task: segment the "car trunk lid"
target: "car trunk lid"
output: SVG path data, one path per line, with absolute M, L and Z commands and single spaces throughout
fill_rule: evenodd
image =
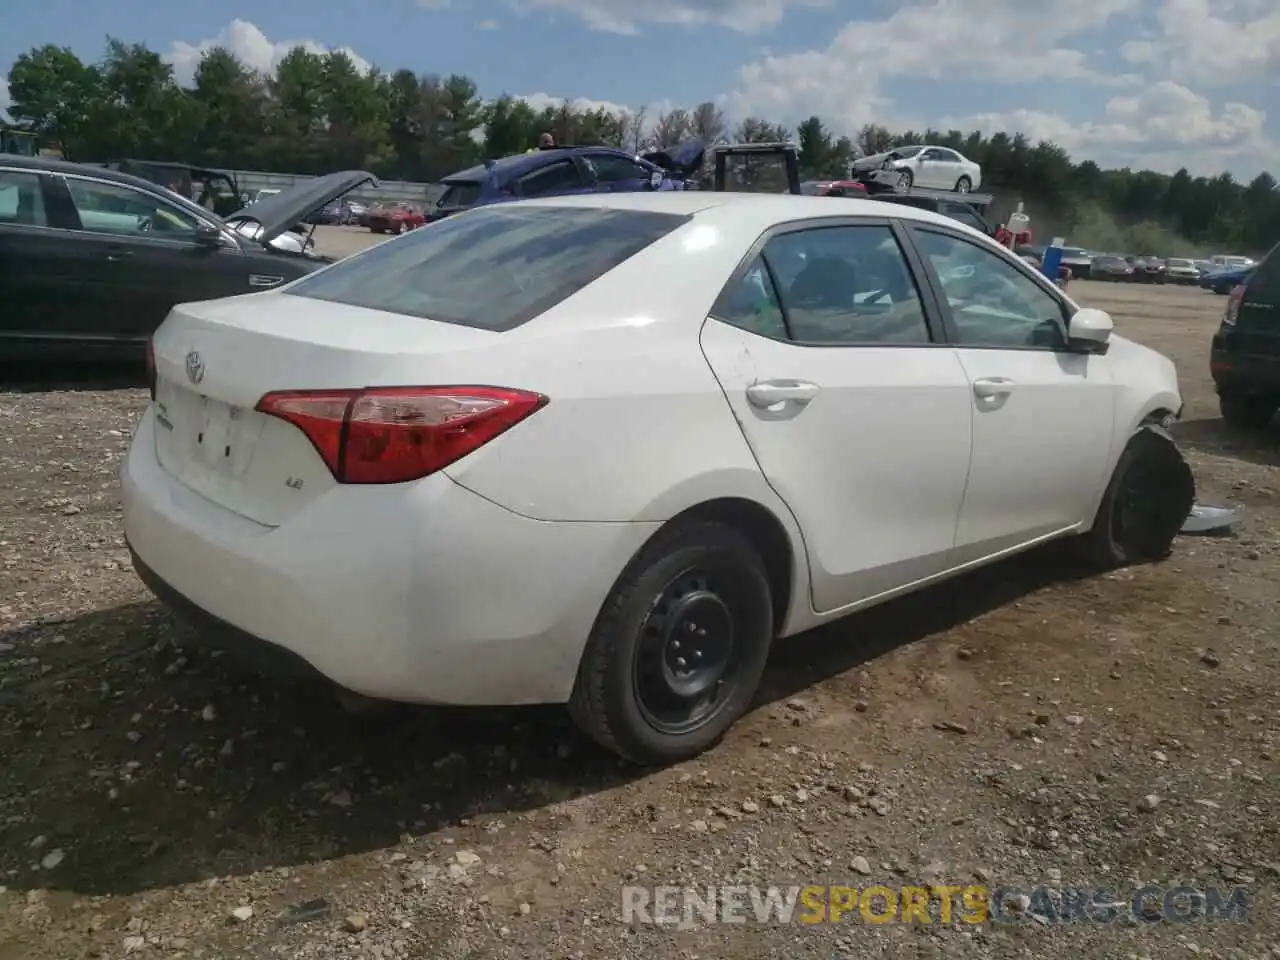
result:
M 155 377 L 156 455 L 161 467 L 180 483 L 213 502 L 266 526 L 277 526 L 337 484 L 305 433 L 282 420 L 254 409 L 265 393 L 284 390 L 317 390 L 474 381 L 485 352 L 501 335 L 488 331 L 271 292 L 176 306 L 153 340 Z

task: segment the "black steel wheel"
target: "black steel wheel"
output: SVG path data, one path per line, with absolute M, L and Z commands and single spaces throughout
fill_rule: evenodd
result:
M 749 706 L 761 677 L 773 633 L 773 606 L 764 563 L 751 543 L 733 528 L 720 523 L 697 522 L 670 527 L 645 546 L 620 577 L 600 613 L 584 653 L 569 708 L 576 722 L 591 738 L 624 757 L 640 764 L 668 764 L 693 757 L 712 746 Z

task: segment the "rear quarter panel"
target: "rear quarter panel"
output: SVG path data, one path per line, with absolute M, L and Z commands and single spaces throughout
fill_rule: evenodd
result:
M 508 333 L 483 359 L 483 381 L 538 391 L 549 397 L 551 403 L 506 434 L 446 469 L 458 483 L 525 516 L 546 521 L 663 521 L 705 500 L 729 496 L 754 500 L 778 514 L 787 512 L 764 480 L 699 345 L 700 328 L 723 283 L 755 237 L 709 239 L 693 227 L 674 233 L 542 316 Z

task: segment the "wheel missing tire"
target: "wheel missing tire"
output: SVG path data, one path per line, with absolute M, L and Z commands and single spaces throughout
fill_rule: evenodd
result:
M 1174 541 L 1190 513 L 1195 500 L 1194 476 L 1171 436 L 1161 427 L 1150 423 L 1135 434 L 1120 457 L 1101 504 L 1092 529 L 1083 539 L 1091 561 L 1105 568 L 1161 560 L 1169 555 Z

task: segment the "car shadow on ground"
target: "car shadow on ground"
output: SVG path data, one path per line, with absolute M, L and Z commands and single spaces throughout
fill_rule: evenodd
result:
M 1233 427 L 1220 418 L 1204 418 L 1177 422 L 1172 431 L 1180 445 L 1202 453 L 1231 458 L 1262 466 L 1280 466 L 1280 418 L 1274 419 L 1267 428 L 1256 430 Z
M 27 364 L 0 360 L 0 392 L 23 393 L 38 393 L 58 391 L 102 391 L 146 387 L 145 364 L 141 358 L 133 363 L 118 362 L 114 363 L 82 361 L 78 362 Z
M 460 818 L 522 812 L 622 785 L 646 772 L 626 766 L 576 735 L 561 707 L 479 710 L 396 707 L 355 718 L 336 704 L 330 690 L 311 682 L 282 683 L 249 676 L 227 658 L 193 653 L 187 632 L 153 600 L 0 634 L 0 810 L 0 880 L 12 889 L 43 887 L 97 895 L 121 894 L 365 852 L 395 845 L 402 833 L 421 833 L 457 824 Z M 1039 551 L 876 608 L 779 645 L 762 685 L 758 705 L 786 697 L 902 645 L 916 642 L 1081 571 L 1062 562 L 1060 551 Z M 40 865 L 59 850 L 54 866 Z

